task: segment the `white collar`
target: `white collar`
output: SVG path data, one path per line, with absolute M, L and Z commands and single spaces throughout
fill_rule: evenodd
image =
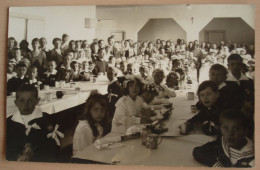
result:
M 117 78 L 115 76 L 114 79 L 108 84 L 110 85 L 116 81 L 117 81 Z
M 47 72 L 49 71 L 44 72 L 44 74 L 50 75 L 53 74 L 51 75 L 56 75 L 57 71 L 55 68 L 52 72 Z
M 30 84 L 38 82 L 37 81 L 36 77 L 35 79 L 31 80 L 29 80 L 30 82 Z
M 226 86 L 226 83 L 224 82 L 222 82 L 218 87 L 219 90 Z
M 240 81 L 243 80 L 249 80 L 249 78 L 245 75 L 242 73 L 241 74 L 240 79 L 235 78 L 231 72 L 232 71 L 229 71 L 227 76 L 227 80 L 225 81 L 233 81 L 238 83 L 239 85 L 240 83 Z
M 66 69 L 71 70 L 71 67 L 69 66 L 66 68 L 62 63 L 61 68 L 62 68 Z
M 28 126 L 24 124 L 24 122 L 21 115 L 19 109 L 18 111 L 14 113 L 11 120 L 19 123 L 25 125 L 25 126 L 26 127 Z M 30 121 L 37 118 L 41 118 L 43 116 L 42 112 L 39 108 L 35 108 L 33 112 L 31 113 L 34 115 Z
M 20 78 L 16 75 L 16 78 L 18 78 L 23 80 L 25 76 L 20 77 Z
M 247 137 L 245 138 L 247 141 L 246 145 L 245 145 L 239 150 L 232 148 L 227 146 L 226 141 L 225 143 L 224 139 L 222 135 L 222 137 L 221 141 L 222 140 L 221 144 L 222 142 L 222 147 L 226 156 L 230 158 L 230 151 L 234 152 L 238 155 L 240 159 L 245 158 L 251 157 L 254 156 L 254 146 L 252 141 L 248 138 Z

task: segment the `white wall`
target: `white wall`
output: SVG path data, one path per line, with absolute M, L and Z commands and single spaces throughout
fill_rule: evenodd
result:
M 137 41 L 137 33 L 147 21 L 151 18 L 173 18 L 177 23 L 181 25 L 183 29 L 187 32 L 187 40 L 192 41 L 199 38 L 199 31 L 208 23 L 215 17 L 240 17 L 246 22 L 254 29 L 254 5 L 226 5 L 191 5 L 193 9 L 189 9 L 183 5 L 174 5 L 140 6 L 128 6 L 118 7 L 120 6 L 106 7 L 102 6 L 97 8 L 97 17 L 99 20 L 106 19 L 113 19 L 116 24 L 112 25 L 107 25 L 107 27 L 97 27 L 96 33 L 98 38 L 106 39 L 110 34 L 111 31 L 120 30 L 126 31 L 126 38 L 130 38 Z M 194 18 L 193 25 L 191 20 L 192 16 Z
M 32 16 L 38 16 L 44 19 L 45 22 L 43 31 L 39 32 L 36 35 L 40 34 L 47 38 L 49 48 L 53 48 L 52 43 L 53 38 L 57 37 L 61 37 L 63 33 L 70 35 L 71 39 L 78 40 L 86 39 L 92 42 L 93 38 L 95 38 L 95 28 L 85 28 L 85 18 L 96 18 L 96 6 L 61 6 L 59 7 L 14 7 L 10 8 L 10 13 Z M 40 31 L 34 29 L 35 32 Z M 30 44 L 31 40 L 28 40 Z M 20 28 L 15 28 L 18 29 Z M 39 38 L 41 37 L 36 37 Z

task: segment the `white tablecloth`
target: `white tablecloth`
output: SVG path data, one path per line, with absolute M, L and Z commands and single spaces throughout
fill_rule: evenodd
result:
M 41 99 L 39 103 L 36 107 L 41 109 L 42 111 L 47 113 L 52 114 L 71 108 L 81 104 L 85 102 L 89 95 L 92 90 L 97 90 L 102 94 L 103 94 L 107 93 L 107 89 L 108 81 L 105 79 L 99 79 L 96 83 L 90 82 L 76 82 L 76 83 L 75 87 L 80 87 L 81 91 L 77 94 L 74 88 L 70 88 L 70 83 L 65 84 L 64 88 L 57 88 L 53 87 L 48 90 L 42 90 L 39 92 L 39 96 Z M 7 96 L 6 113 L 6 117 L 8 117 L 13 114 L 19 109 L 16 107 L 14 102 L 15 98 L 14 96 Z M 61 99 L 57 99 L 56 95 L 56 91 L 66 91 L 66 93 Z M 46 98 L 46 93 L 48 93 L 51 92 L 52 94 L 52 101 L 47 101 Z
M 77 158 L 94 161 L 102 162 L 111 164 L 116 162 L 116 164 L 127 165 L 138 165 L 161 166 L 203 166 L 203 165 L 194 160 L 192 155 L 192 151 L 194 147 L 199 146 L 205 143 L 214 139 L 214 137 L 207 136 L 203 134 L 193 134 L 185 136 L 180 135 L 179 131 L 178 126 L 196 114 L 191 113 L 191 105 L 193 105 L 199 100 L 196 96 L 194 100 L 188 100 L 185 94 L 191 90 L 186 90 L 184 91 L 177 91 L 177 97 L 170 99 L 173 103 L 174 110 L 172 115 L 169 120 L 165 122 L 167 127 L 170 129 L 161 136 L 164 136 L 162 142 L 158 147 L 158 149 L 151 150 L 146 148 L 145 146 L 141 144 L 141 138 L 137 139 L 130 140 L 122 142 L 123 146 L 119 148 L 99 150 L 93 145 L 91 145 L 75 155 L 73 158 Z M 109 137 L 123 135 L 115 133 L 111 133 L 104 137 Z

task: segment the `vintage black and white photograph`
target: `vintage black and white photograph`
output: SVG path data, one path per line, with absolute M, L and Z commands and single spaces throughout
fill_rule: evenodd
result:
M 189 167 L 255 167 L 254 131 L 255 93 L 255 5 L 241 4 L 163 4 L 161 5 L 118 5 L 15 7 L 9 7 L 7 54 L 6 119 L 6 161 L 17 161 L 91 164 L 156 166 Z

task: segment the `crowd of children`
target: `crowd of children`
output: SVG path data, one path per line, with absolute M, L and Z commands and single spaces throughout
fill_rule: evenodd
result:
M 217 140 L 194 149 L 193 154 L 196 160 L 208 166 L 252 166 L 254 158 L 253 148 L 254 129 L 254 45 L 239 44 L 221 41 L 219 45 L 207 43 L 199 44 L 198 40 L 186 44 L 184 40 L 179 39 L 175 42 L 171 40 L 166 41 L 158 39 L 154 42 L 134 42 L 129 39 L 121 42 L 115 41 L 116 37 L 112 36 L 107 39 L 107 46 L 104 40 L 94 39 L 90 46 L 86 40 L 69 40 L 70 36 L 65 34 L 60 38 L 53 38 L 53 50 L 48 50 L 46 46 L 47 42 L 46 38 L 36 38 L 32 40 L 32 50 L 29 49 L 29 43 L 25 40 L 21 41 L 19 46 L 13 37 L 8 39 L 7 96 L 16 91 L 16 98 L 15 102 L 20 112 L 8 118 L 7 125 L 7 134 L 8 142 L 7 153 L 11 154 L 6 157 L 11 160 L 19 160 L 26 147 L 32 149 L 33 147 L 31 141 L 34 137 L 22 134 L 24 141 L 15 148 L 13 141 L 16 133 L 12 128 L 18 126 L 16 122 L 24 124 L 22 131 L 26 131 L 29 125 L 41 120 L 45 113 L 38 117 L 35 110 L 38 99 L 37 87 L 41 88 L 44 85 L 55 86 L 55 81 L 90 81 L 93 77 L 106 74 L 109 81 L 107 95 L 93 94 L 87 99 L 85 108 L 74 134 L 73 143 L 73 155 L 111 131 L 124 133 L 133 125 L 150 122 L 160 119 L 160 115 L 153 114 L 155 109 L 161 109 L 163 104 L 169 104 L 165 98 L 177 97 L 175 91 L 184 88 L 185 84 L 196 82 L 200 84 L 197 91 L 199 102 L 195 105 L 200 112 L 180 126 L 180 133 L 184 135 L 188 134 L 199 124 L 202 131 L 207 135 L 217 135 Z M 50 124 L 38 122 L 39 126 L 35 126 L 31 133 L 38 131 L 43 135 L 54 128 Z M 47 153 L 39 151 L 39 158 Z M 31 155 L 31 161 L 39 159 Z M 49 139 L 42 138 L 47 145 Z M 19 102 L 27 102 L 20 105 Z

